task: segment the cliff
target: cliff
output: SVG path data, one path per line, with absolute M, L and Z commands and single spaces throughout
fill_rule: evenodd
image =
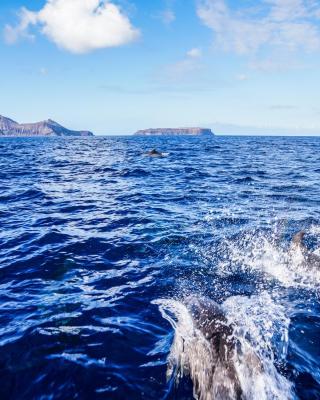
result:
M 139 136 L 166 136 L 164 135 L 183 136 L 185 135 L 190 136 L 210 136 L 214 135 L 214 134 L 211 129 L 201 128 L 196 127 L 198 128 L 155 128 L 137 131 L 134 135 Z
M 0 116 L 0 136 L 10 136 L 14 137 L 17 136 L 48 136 L 93 136 L 93 133 L 86 131 L 75 131 L 65 128 L 61 125 L 56 122 L 49 119 L 48 120 L 36 123 L 20 124 L 6 117 Z

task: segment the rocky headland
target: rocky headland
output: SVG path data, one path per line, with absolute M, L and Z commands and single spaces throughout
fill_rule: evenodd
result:
M 50 119 L 43 121 L 35 123 L 20 124 L 6 117 L 0 116 L 0 136 L 13 137 L 25 137 L 42 136 L 46 137 L 57 136 L 63 136 L 61 137 L 70 136 L 76 137 L 83 136 L 93 136 L 93 133 L 88 131 L 78 131 L 70 130 L 66 128 L 54 121 Z
M 203 128 L 195 127 L 197 128 L 154 128 L 142 130 L 137 131 L 134 135 L 137 136 L 213 136 L 214 134 L 211 129 Z

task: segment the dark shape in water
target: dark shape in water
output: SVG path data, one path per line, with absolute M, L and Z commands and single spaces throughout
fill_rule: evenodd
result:
M 206 372 L 207 378 L 205 393 L 203 391 L 203 382 L 199 382 L 196 374 L 193 378 L 194 388 L 198 398 L 203 399 L 214 398 L 228 400 L 243 399 L 243 392 L 237 371 L 235 367 L 235 359 L 237 356 L 237 352 L 241 346 L 237 339 L 234 336 L 234 327 L 228 321 L 222 308 L 218 304 L 211 300 L 203 298 L 191 298 L 187 303 L 187 307 L 190 311 L 196 328 L 201 332 L 206 340 L 209 344 L 211 357 L 211 364 Z M 245 355 L 246 364 L 251 368 L 253 374 L 260 374 L 263 369 L 259 358 L 252 350 Z
M 320 268 L 320 256 L 311 251 L 305 246 L 304 242 L 305 232 L 301 231 L 294 235 L 294 236 L 292 240 L 292 249 L 293 251 L 298 250 L 300 250 L 303 256 L 303 260 L 302 265 L 307 267 L 310 268 Z
M 163 157 L 163 155 L 160 151 L 159 153 L 156 149 L 154 149 L 148 152 L 148 156 L 153 157 Z

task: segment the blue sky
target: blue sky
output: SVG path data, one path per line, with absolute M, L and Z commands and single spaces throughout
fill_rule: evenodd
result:
M 91 130 L 97 134 L 127 134 L 139 129 L 153 127 L 204 126 L 222 134 L 320 134 L 320 2 L 313 0 L 232 0 L 30 0 L 2 0 L 0 4 L 0 89 L 0 113 L 21 122 L 30 122 L 51 118 L 70 128 Z

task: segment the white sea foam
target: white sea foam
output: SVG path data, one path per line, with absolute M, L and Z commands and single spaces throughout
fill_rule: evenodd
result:
M 309 289 L 314 289 L 320 287 L 320 269 L 306 265 L 304 256 L 302 252 L 298 247 L 289 246 L 284 246 L 275 235 L 267 235 L 260 233 L 247 233 L 238 241 L 225 240 L 224 246 L 225 256 L 223 260 L 217 265 L 217 275 L 231 275 L 235 273 L 237 269 L 243 272 L 261 272 L 266 274 L 266 279 L 277 279 L 284 287 L 297 287 Z M 315 227 L 310 233 L 315 233 Z

